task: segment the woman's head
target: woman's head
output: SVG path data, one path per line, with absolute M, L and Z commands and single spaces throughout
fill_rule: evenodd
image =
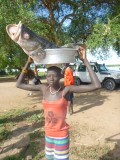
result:
M 47 83 L 48 81 L 49 85 L 53 86 L 59 84 L 59 82 L 62 76 L 61 71 L 62 70 L 58 67 L 56 66 L 52 66 L 48 68 L 47 69 L 47 74 L 46 79 L 47 77 Z

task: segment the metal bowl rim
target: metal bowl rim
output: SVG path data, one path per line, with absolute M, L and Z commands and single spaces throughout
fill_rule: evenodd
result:
M 52 49 L 45 49 L 45 51 L 58 51 L 56 50 L 61 51 L 59 50 L 64 51 L 68 51 L 66 50 L 70 51 L 69 50 L 73 51 L 77 51 L 77 49 L 69 48 L 56 48 Z

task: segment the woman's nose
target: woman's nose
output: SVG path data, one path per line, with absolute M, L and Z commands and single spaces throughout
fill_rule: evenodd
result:
M 54 78 L 54 76 L 52 74 L 50 77 L 50 80 L 53 80 Z

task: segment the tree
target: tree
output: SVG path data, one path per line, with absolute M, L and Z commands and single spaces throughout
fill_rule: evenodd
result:
M 22 22 L 32 30 L 38 34 L 44 37 L 60 46 L 68 43 L 81 41 L 82 42 L 87 43 L 90 48 L 94 49 L 100 46 L 108 46 L 113 45 L 119 52 L 120 48 L 119 43 L 120 36 L 119 38 L 120 33 L 119 28 L 119 1 L 115 0 L 100 0 L 102 1 L 94 0 L 10 0 L 12 1 L 6 0 L 7 1 L 0 0 L 0 24 L 1 22 L 0 29 L 0 58 L 1 56 L 0 63 L 0 69 L 7 67 L 12 68 L 16 68 L 21 69 L 27 57 L 27 55 L 23 53 L 22 49 L 11 40 L 8 36 L 5 29 L 6 25 L 12 23 L 17 23 L 22 20 Z
M 22 67 L 25 62 L 27 55 L 24 53 L 23 53 L 22 49 L 9 38 L 6 32 L 6 25 L 9 24 L 16 23 L 16 24 L 20 21 L 21 21 L 31 28 L 37 32 L 38 26 L 41 26 L 42 28 L 42 24 L 38 20 L 37 22 L 35 14 L 30 10 L 31 4 L 32 3 L 33 5 L 33 2 L 29 3 L 26 3 L 20 0 L 14 0 L 10 1 L 8 0 L 4 1 L 0 0 L 0 7 L 1 5 L 0 14 L 0 36 L 1 34 L 0 39 L 0 69 L 3 69 L 7 67 L 9 70 L 9 68 L 13 68 L 21 70 Z
M 71 3 L 68 2 L 70 1 L 64 0 L 41 0 L 36 3 L 36 6 L 32 7 L 33 10 L 36 14 L 39 21 L 45 24 L 46 29 L 47 27 L 47 33 L 46 31 L 45 37 L 46 37 L 53 42 L 58 45 L 64 45 L 62 44 L 66 43 L 68 37 L 66 32 L 65 31 L 65 23 L 69 18 L 74 16 L 74 12 L 73 12 Z
M 119 1 L 112 0 L 114 1 L 107 3 L 107 8 L 106 6 L 107 13 L 104 19 L 98 19 L 96 20 L 96 24 L 94 24 L 92 34 L 88 36 L 87 41 L 88 46 L 93 50 L 97 50 L 99 48 L 103 48 L 105 53 L 110 47 L 113 47 L 117 52 L 120 57 L 120 13 L 119 15 L 120 11 L 119 5 L 120 3 Z
M 58 0 L 57 1 L 53 0 L 52 1 L 48 0 L 43 0 L 39 1 L 35 0 L 14 0 L 10 1 L 8 0 L 4 1 L 0 0 L 0 4 L 1 8 L 0 13 L 1 16 L 0 21 L 1 24 L 0 29 L 1 34 L 0 41 L 1 39 L 0 47 L 1 49 L 0 54 L 1 58 L 0 63 L 0 68 L 5 68 L 6 66 L 10 68 L 16 68 L 21 69 L 27 56 L 23 52 L 20 47 L 13 43 L 13 42 L 8 36 L 5 29 L 6 25 L 12 23 L 17 23 L 21 20 L 27 26 L 32 30 L 42 36 L 47 38 L 57 44 L 60 45 L 64 44 L 68 39 L 69 38 L 66 32 L 64 35 L 64 29 L 63 24 L 68 17 L 71 16 L 71 8 L 66 4 L 62 1 Z M 69 11 L 68 12 L 68 7 L 69 7 Z
M 25 16 L 22 15 L 27 14 L 28 16 L 27 10 L 26 10 L 22 7 L 21 9 L 21 4 L 18 0 L 16 4 L 15 1 L 8 1 L 10 0 L 3 1 L 1 0 L 0 3 L 1 8 L 0 13 L 0 24 L 1 22 L 0 29 L 0 58 L 0 68 L 5 68 L 6 66 L 14 68 L 16 64 L 17 69 L 18 67 L 19 69 L 20 65 L 16 63 L 16 57 L 20 55 L 21 55 L 21 50 L 19 50 L 17 46 L 11 41 L 6 32 L 6 25 L 12 23 L 18 22 L 20 18 L 21 19 L 25 19 Z M 15 61 L 12 60 L 15 59 Z

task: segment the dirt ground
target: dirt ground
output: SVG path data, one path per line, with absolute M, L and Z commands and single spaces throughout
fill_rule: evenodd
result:
M 101 144 L 107 142 L 111 142 L 115 143 L 117 147 L 115 148 L 114 149 L 114 153 L 118 156 L 120 157 L 120 88 L 119 86 L 116 90 L 112 91 L 108 91 L 104 89 L 102 89 L 95 91 L 87 93 L 75 94 L 74 97 L 74 114 L 68 117 L 67 118 L 68 123 L 73 127 L 80 132 L 80 137 L 77 137 L 77 140 L 76 145 L 85 145 L 89 146 L 97 144 Z M 29 95 L 30 91 L 26 91 L 19 89 L 15 87 L 16 82 L 0 82 L 0 112 L 5 112 L 12 109 L 28 107 L 33 108 L 31 107 L 36 107 L 36 109 L 40 108 L 43 106 L 41 104 L 42 96 L 39 92 L 33 93 L 31 96 Z

